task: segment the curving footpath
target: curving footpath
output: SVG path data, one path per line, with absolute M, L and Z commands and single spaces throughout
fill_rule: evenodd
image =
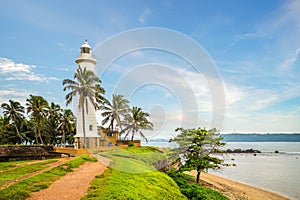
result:
M 102 164 L 102 163 L 98 158 L 98 162 L 87 162 L 82 165 L 78 168 L 74 169 L 74 172 L 69 173 L 53 183 L 48 188 L 32 193 L 28 200 L 58 200 L 56 199 L 63 200 L 78 200 L 82 197 L 86 195 L 91 182 L 95 177 L 95 176 L 100 174 L 106 169 L 106 165 Z

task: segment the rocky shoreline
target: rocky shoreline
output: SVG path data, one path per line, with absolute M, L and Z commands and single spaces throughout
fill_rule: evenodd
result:
M 261 153 L 261 151 L 252 149 L 242 150 L 243 149 L 238 149 L 230 150 L 232 149 L 228 149 L 223 152 L 225 153 Z

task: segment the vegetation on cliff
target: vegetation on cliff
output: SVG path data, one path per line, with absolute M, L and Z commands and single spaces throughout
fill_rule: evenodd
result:
M 157 171 L 151 164 L 156 162 L 159 160 L 166 158 L 166 154 L 158 149 L 151 147 L 130 147 L 132 148 L 120 149 L 116 149 L 101 153 L 102 156 L 107 156 L 113 161 L 106 171 L 102 174 L 96 177 L 92 183 L 91 187 L 89 189 L 88 195 L 83 198 L 84 200 L 89 199 L 156 199 L 187 199 L 180 191 L 179 187 L 177 185 L 169 176 L 164 173 Z

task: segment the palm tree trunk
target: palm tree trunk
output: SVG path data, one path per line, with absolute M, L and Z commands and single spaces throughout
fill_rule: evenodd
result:
M 61 145 L 59 146 L 63 147 L 64 135 L 64 128 L 63 126 L 62 132 L 63 134 L 61 140 Z
M 63 143 L 65 148 L 65 142 L 66 144 L 65 139 L 65 131 L 63 129 Z
M 135 132 L 134 130 L 132 133 L 131 141 L 133 141 Z
M 37 129 L 37 125 L 35 125 L 34 129 L 34 133 L 37 146 L 38 144 L 38 140 Z
M 16 130 L 16 132 L 20 140 L 20 144 L 22 144 L 23 141 L 21 136 L 15 123 L 14 122 L 14 126 Z
M 85 125 L 85 116 L 84 111 L 85 113 L 84 105 L 83 103 L 82 108 L 82 116 L 83 128 L 84 142 L 83 141 L 84 145 L 84 148 L 86 148 L 86 140 Z
M 41 136 L 40 128 L 38 128 L 38 135 L 40 139 L 42 146 L 44 144 Z

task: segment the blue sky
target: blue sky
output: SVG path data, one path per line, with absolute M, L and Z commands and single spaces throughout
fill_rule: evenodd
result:
M 86 1 L 8 1 L 1 1 L 0 22 L 1 27 L 0 38 L 0 102 L 7 102 L 10 98 L 24 103 L 29 94 L 42 95 L 50 102 L 54 101 L 64 106 L 64 93 L 61 86 L 63 78 L 71 78 L 76 68 L 75 59 L 79 54 L 79 48 L 86 38 L 94 49 L 109 37 L 131 29 L 147 27 L 158 27 L 173 30 L 183 34 L 197 42 L 209 55 L 215 64 L 224 84 L 225 104 L 224 125 L 220 128 L 222 132 L 300 132 L 300 26 L 300 1 L 253 0 L 185 1 Z M 181 126 L 183 117 L 193 124 L 209 127 L 212 116 L 212 98 L 204 77 L 193 69 L 190 64 L 173 54 L 153 49 L 135 51 L 123 56 L 110 65 L 105 73 L 99 73 L 100 66 L 94 67 L 102 80 L 109 99 L 116 86 L 124 77 L 143 80 L 148 74 L 136 72 L 135 76 L 130 76 L 137 67 L 153 63 L 166 66 L 180 74 L 179 79 L 168 73 L 160 74 L 167 81 L 163 84 L 142 84 L 129 98 L 132 106 L 136 104 L 152 114 L 152 120 L 156 126 L 154 133 L 148 133 L 158 137 L 168 137 L 177 126 Z M 197 108 L 184 112 L 183 107 L 191 98 L 184 99 L 178 92 L 185 90 L 180 78 L 188 85 L 196 100 Z M 169 88 L 175 84 L 178 91 Z M 97 59 L 101 60 L 101 55 L 96 54 Z M 195 117 L 199 117 L 198 122 Z

